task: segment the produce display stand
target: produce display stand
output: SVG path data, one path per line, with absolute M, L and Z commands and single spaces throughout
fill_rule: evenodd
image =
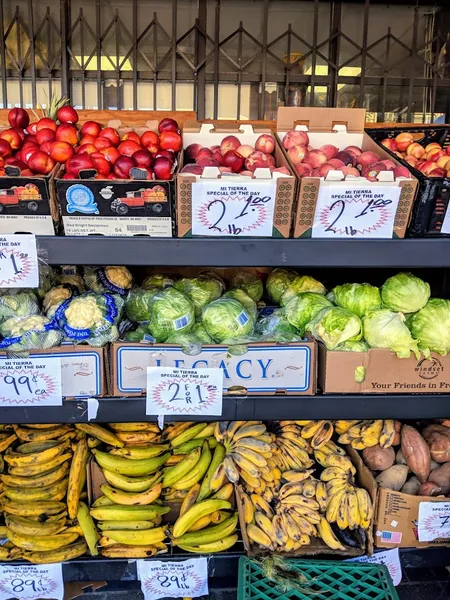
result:
M 363 240 L 247 239 L 156 239 L 147 237 L 127 238 L 95 236 L 83 238 L 75 237 L 37 236 L 38 257 L 47 264 L 151 266 L 246 267 L 256 266 L 275 267 L 295 267 L 299 269 L 347 269 L 345 277 L 351 279 L 351 269 L 406 269 L 441 269 L 439 277 L 445 278 L 450 264 L 450 239 Z M 230 420 L 329 419 L 368 419 L 392 418 L 425 419 L 449 417 L 450 394 L 354 395 L 318 395 L 314 396 L 225 396 L 222 417 L 201 417 L 202 421 Z M 64 581 L 92 581 L 132 582 L 137 580 L 135 562 L 131 560 L 96 558 L 83 558 L 63 564 Z M 3 408 L 0 412 L 0 423 L 75 423 L 88 422 L 90 400 L 66 400 L 61 407 L 29 408 Z M 156 416 L 145 416 L 145 398 L 98 398 L 98 410 L 91 422 L 132 421 L 156 420 Z M 241 542 L 234 550 L 212 556 L 208 564 L 211 588 L 228 588 L 236 586 L 239 558 L 244 553 Z M 438 568 L 450 564 L 450 548 L 401 549 L 402 565 L 406 572 L 418 569 Z M 142 120 L 142 113 L 133 111 L 101 111 L 104 115 L 94 114 L 97 120 L 106 121 L 111 118 L 126 118 L 129 125 Z M 188 557 L 177 553 L 156 557 L 160 560 Z M 118 598 L 130 593 L 121 584 L 114 593 Z M 80 111 L 80 122 L 93 117 L 93 111 Z M 175 420 L 201 420 L 189 415 Z M 0 111 L 0 125 L 3 121 L 4 111 Z

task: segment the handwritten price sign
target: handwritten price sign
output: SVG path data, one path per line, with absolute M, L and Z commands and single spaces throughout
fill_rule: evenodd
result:
M 34 235 L 0 235 L 0 288 L 37 288 L 39 284 L 38 262 L 37 255 L 36 240 Z
M 146 415 L 215 415 L 220 416 L 222 412 L 223 372 L 221 368 L 193 369 L 188 369 L 165 367 L 147 367 L 147 390 Z
M 221 181 L 197 182 L 192 184 L 192 235 L 229 237 L 250 236 L 271 236 L 272 232 L 276 190 L 276 182 L 269 180 L 264 181 L 233 184 Z
M 62 405 L 61 376 L 61 358 L 53 357 L 48 358 L 10 359 L 0 359 L 0 406 L 17 406 L 21 405 L 34 406 Z
M 372 564 L 378 564 L 385 565 L 388 569 L 390 575 L 394 586 L 398 586 L 402 579 L 402 570 L 400 561 L 398 548 L 376 553 L 369 557 L 365 556 L 349 559 L 344 562 L 362 562 Z
M 42 565 L 22 565 L 12 566 L 5 564 L 0 564 L 0 600 L 8 600 L 12 598 L 20 600 L 27 600 L 48 599 L 63 600 L 64 594 L 64 588 L 62 574 L 62 566 L 59 562 L 58 564 Z
M 400 187 L 391 186 L 369 187 L 361 188 L 322 184 L 319 191 L 312 231 L 312 237 L 321 238 L 392 238 L 395 218 L 401 191 Z
M 431 541 L 442 538 L 450 538 L 450 502 L 419 502 L 418 534 L 418 538 L 420 542 Z
M 154 600 L 165 597 L 172 597 L 176 598 L 208 596 L 208 588 L 207 559 L 203 557 L 187 560 L 182 562 L 162 561 L 151 561 L 137 560 L 137 567 L 138 576 L 141 582 L 141 587 L 145 600 Z

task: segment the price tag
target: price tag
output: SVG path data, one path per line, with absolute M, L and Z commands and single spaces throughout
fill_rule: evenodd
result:
M 272 236 L 273 220 L 276 192 L 276 181 L 271 180 L 255 181 L 240 183 L 229 183 L 222 180 L 197 182 L 192 184 L 192 234 L 204 236 L 246 237 L 251 236 Z
M 319 238 L 392 238 L 395 218 L 401 191 L 399 186 L 376 186 L 358 187 L 321 184 L 317 201 L 312 231 L 312 237 Z
M 141 587 L 145 600 L 154 600 L 165 597 L 184 598 L 190 598 L 202 596 L 208 596 L 208 586 L 207 559 L 203 557 L 180 562 L 164 561 L 151 561 L 137 560 L 137 567 L 138 576 L 141 582 Z
M 418 538 L 419 542 L 425 542 L 432 541 L 439 538 L 450 538 L 450 502 L 428 502 L 419 502 L 418 530 Z
M 20 600 L 29 600 L 46 599 L 63 600 L 64 594 L 64 587 L 62 573 L 62 566 L 59 562 L 58 564 L 40 565 L 21 565 L 13 566 L 6 564 L 0 564 L 0 600 L 8 600 L 12 598 Z
M 147 367 L 147 390 L 146 415 L 213 415 L 220 416 L 222 412 L 223 372 L 221 368 L 189 369 L 166 367 Z
M 0 359 L 0 406 L 14 406 L 18 405 L 37 406 L 51 406 L 62 405 L 61 374 L 61 357 L 47 357 L 45 358 L 13 359 Z
M 450 232 L 450 201 L 447 207 L 446 212 L 444 218 L 441 229 L 441 233 L 449 234 Z
M 36 240 L 35 235 L 14 235 L 0 235 L 0 288 L 37 288 L 39 285 L 39 277 Z
M 381 564 L 387 567 L 394 586 L 398 586 L 402 579 L 402 570 L 399 555 L 399 549 L 395 547 L 395 549 L 379 552 L 369 557 L 365 556 L 345 560 L 348 562 L 363 562 L 373 564 Z

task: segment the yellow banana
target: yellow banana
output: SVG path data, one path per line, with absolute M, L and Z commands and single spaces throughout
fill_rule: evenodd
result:
M 355 474 L 356 470 L 352 463 L 351 459 L 347 456 L 344 456 L 336 454 L 330 454 L 326 457 L 327 467 L 338 467 L 343 470 Z
M 379 444 L 383 449 L 387 448 L 391 446 L 394 440 L 395 436 L 395 424 L 394 420 L 387 419 L 389 420 L 384 420 L 382 429 L 381 434 L 379 440 Z
M 102 521 L 97 523 L 98 528 L 102 531 L 117 530 L 121 529 L 126 530 L 142 530 L 151 529 L 155 527 L 155 523 L 151 521 Z
M 163 542 L 166 537 L 166 528 L 164 527 L 152 528 L 154 529 L 134 531 L 136 530 L 109 530 L 107 537 L 113 540 L 117 543 L 128 545 L 141 546 L 146 546 L 154 544 L 156 542 Z
M 46 474 L 34 477 L 23 477 L 11 475 L 1 475 L 1 479 L 4 484 L 14 487 L 21 487 L 25 488 L 30 487 L 47 486 L 56 483 L 66 476 L 70 466 L 65 462 L 60 466 Z
M 313 437 L 321 428 L 324 422 L 323 420 L 318 420 L 316 421 L 312 421 L 303 427 L 301 431 L 301 437 L 305 439 L 309 439 Z
M 246 471 L 241 471 L 239 474 L 243 481 L 247 484 L 247 488 L 252 488 L 256 490 L 263 482 L 258 478 L 255 477 L 251 475 Z
M 260 511 L 268 517 L 272 519 L 274 515 L 273 511 L 271 507 L 267 501 L 261 496 L 257 494 L 252 494 L 250 497 L 252 503 L 256 510 Z
M 267 548 L 272 548 L 272 541 L 268 535 L 259 527 L 252 523 L 247 526 L 246 530 L 249 539 L 260 546 Z
M 298 483 L 288 483 L 283 485 L 280 489 L 278 495 L 278 499 L 281 500 L 291 495 L 300 495 L 303 490 L 304 482 L 300 482 Z
M 369 529 L 371 522 L 373 509 L 372 508 L 372 503 L 369 495 L 367 491 L 362 488 L 358 488 L 356 491 L 357 500 L 358 504 L 358 508 L 360 519 L 360 526 L 364 529 Z
M 114 504 L 100 507 L 90 508 L 90 514 L 94 519 L 102 521 L 121 521 L 152 520 L 161 515 L 166 514 L 170 511 L 170 507 L 166 507 L 154 504 L 155 505 L 143 506 L 119 506 Z
M 190 488 L 183 501 L 180 507 L 179 515 L 182 516 L 197 500 L 199 495 L 200 489 L 200 484 L 196 483 Z
M 342 496 L 338 510 L 336 522 L 339 529 L 343 530 L 349 527 L 348 515 L 349 517 L 348 510 L 348 501 L 347 492 Z
M 10 500 L 22 502 L 43 501 L 49 500 L 60 501 L 65 497 L 68 484 L 68 477 L 52 485 L 44 487 L 28 488 L 23 489 L 6 486 L 4 486 L 4 493 Z
M 27 517 L 45 517 L 49 515 L 56 515 L 64 511 L 66 507 L 65 503 L 57 501 L 52 501 L 44 502 L 46 501 L 31 502 L 28 500 L 24 502 L 10 500 L 7 498 L 2 498 L 2 508 L 4 512 L 18 516 Z
M 18 534 L 26 536 L 39 536 L 54 535 L 64 530 L 66 522 L 64 518 L 57 521 L 47 521 L 42 523 L 21 517 L 10 515 L 5 515 L 5 522 L 8 529 Z
M 89 450 L 87 442 L 87 439 L 81 439 L 77 444 L 72 461 L 69 476 L 69 484 L 67 496 L 67 501 L 69 518 L 74 519 L 77 514 L 81 491 L 81 482 L 84 480 L 87 462 L 89 455 Z
M 267 462 L 263 455 L 252 450 L 248 448 L 243 447 L 239 445 L 234 447 L 232 455 L 236 454 L 241 456 L 247 461 L 251 463 L 255 468 L 267 467 Z
M 263 513 L 256 511 L 254 517 L 256 525 L 263 531 L 268 535 L 272 542 L 276 543 L 276 538 L 273 526 L 272 519 L 268 517 Z
M 210 464 L 206 473 L 202 481 L 200 489 L 198 496 L 198 500 L 202 500 L 208 497 L 215 491 L 219 489 L 223 486 L 213 488 L 213 479 L 215 476 L 219 467 L 222 463 L 225 456 L 225 447 L 221 444 L 217 444 L 212 457 Z M 223 466 L 223 471 L 225 476 L 225 471 Z M 214 479 L 214 485 L 216 482 Z
M 285 531 L 288 535 L 288 537 L 296 542 L 300 540 L 302 533 L 296 521 L 292 517 L 287 510 L 281 511 L 281 516 Z
M 9 476 L 28 478 L 32 478 L 38 476 L 42 476 L 46 475 L 73 457 L 71 452 L 67 452 L 59 455 L 45 463 L 40 463 L 19 467 L 9 466 L 8 471 Z
M 8 435 L 4 438 L 0 440 L 0 452 L 4 452 L 5 450 L 11 446 L 11 444 L 17 440 L 17 437 L 15 433 L 14 434 Z
M 242 426 L 234 433 L 233 437 L 233 441 L 236 442 L 243 438 L 250 437 L 257 437 L 266 433 L 266 429 L 265 425 L 257 423 L 250 424 L 246 423 L 248 424 Z
M 233 494 L 234 490 L 234 485 L 231 483 L 227 483 L 229 484 L 226 484 L 221 488 L 214 494 L 213 494 L 212 498 L 216 499 L 229 500 Z
M 327 546 L 335 550 L 340 550 L 344 552 L 345 548 L 339 541 L 336 537 L 325 517 L 321 516 L 320 521 L 317 528 L 320 536 Z
M 61 436 L 72 430 L 70 426 L 62 424 L 55 428 L 50 428 L 35 430 L 17 425 L 13 425 L 15 433 L 21 441 L 30 442 L 39 442 L 52 440 Z
M 111 446 L 118 447 L 123 447 L 124 443 L 114 434 L 103 427 L 97 424 L 85 423 L 76 423 L 75 427 L 93 437 L 98 439 L 107 444 Z
M 323 449 L 319 450 L 315 450 L 314 453 L 314 457 L 316 461 L 317 462 L 323 467 L 325 468 L 330 465 L 327 464 L 326 459 L 329 453 L 327 452 Z
M 315 498 L 316 492 L 317 481 L 310 480 L 306 480 L 303 484 L 303 488 L 302 493 L 306 498 Z
M 26 560 L 34 564 L 46 564 L 66 562 L 75 559 L 85 554 L 88 548 L 84 540 L 83 540 L 53 551 L 35 552 L 25 552 L 23 556 Z
M 346 487 L 332 494 L 329 498 L 328 504 L 326 512 L 326 518 L 329 523 L 336 522 L 338 515 L 338 511 L 341 504 L 341 499 L 345 496 L 346 492 Z
M 217 468 L 211 477 L 210 490 L 214 492 L 221 488 L 225 483 L 227 478 L 226 475 L 225 466 L 222 462 Z M 208 477 L 208 473 L 207 475 L 206 477 Z M 209 496 L 204 496 L 207 497 Z
M 225 470 L 226 475 L 229 481 L 236 484 L 239 480 L 239 472 L 237 468 L 236 464 L 234 460 L 231 456 L 226 456 L 223 462 Z
M 78 506 L 77 516 L 77 520 L 82 531 L 90 552 L 93 557 L 98 555 L 97 543 L 100 537 L 91 515 L 88 508 L 84 502 L 80 502 Z
M 153 545 L 145 546 L 130 546 L 122 544 L 114 544 L 114 545 L 101 549 L 101 555 L 105 557 L 112 558 L 148 558 L 154 556 L 157 552 L 157 547 Z
M 282 479 L 289 483 L 298 483 L 303 481 L 309 477 L 314 471 L 314 469 L 308 469 L 306 470 L 296 470 L 284 471 L 282 474 Z
M 327 443 L 331 439 L 334 430 L 332 422 L 327 420 L 323 420 L 321 426 L 315 433 L 311 440 L 311 447 L 314 449 L 319 449 Z
M 165 453 L 159 456 L 147 459 L 130 459 L 120 456 L 111 455 L 107 453 L 99 451 L 98 449 L 93 449 L 92 452 L 101 467 L 118 474 L 137 477 L 148 475 L 156 471 L 166 462 L 170 455 L 169 453 Z
M 251 523 L 254 519 L 254 515 L 255 511 L 254 506 L 249 496 L 245 492 L 241 492 L 239 496 L 241 503 L 243 511 L 245 524 Z
M 230 535 L 235 531 L 238 521 L 238 516 L 236 512 L 221 523 L 221 524 L 201 530 L 197 532 L 188 532 L 179 538 L 175 538 L 172 542 L 175 546 L 181 545 L 179 544 L 196 546 L 202 544 L 214 542 Z
M 284 546 L 285 547 L 288 541 L 288 535 L 284 528 L 283 521 L 280 514 L 276 514 L 272 520 L 273 529 L 276 543 L 280 546 Z
M 152 458 L 158 456 L 162 454 L 170 449 L 170 444 L 157 444 L 153 445 L 143 446 L 128 445 L 122 448 L 114 448 L 109 454 L 121 456 L 134 459 L 143 459 Z
M 328 467 L 323 470 L 320 476 L 320 479 L 325 482 L 330 481 L 334 479 L 340 479 L 348 481 L 349 473 L 345 470 L 340 467 Z
M 234 534 L 215 542 L 193 546 L 182 544 L 184 545 L 179 545 L 180 548 L 189 552 L 194 553 L 207 554 L 219 552 L 223 552 L 229 549 L 234 546 L 238 539 L 238 535 Z
M 358 528 L 360 524 L 360 518 L 356 493 L 354 490 L 352 490 L 347 492 L 347 515 L 348 525 L 351 530 Z
M 101 490 L 104 495 L 116 504 L 128 506 L 144 506 L 149 505 L 159 498 L 162 490 L 162 483 L 160 482 L 144 492 L 127 492 L 115 489 L 105 484 L 101 484 Z
M 232 452 L 231 457 L 236 465 L 240 469 L 245 471 L 255 478 L 261 477 L 261 473 L 259 469 L 254 465 L 254 463 L 249 460 L 242 455 L 238 453 Z
M 325 512 L 328 504 L 328 494 L 326 485 L 323 481 L 318 481 L 315 492 L 315 498 L 319 505 L 320 510 L 322 513 Z
M 238 448 L 246 448 L 255 452 L 267 452 L 267 453 L 271 452 L 271 446 L 268 442 L 263 441 L 258 437 L 250 437 L 244 438 L 239 439 L 238 444 Z
M 211 462 L 212 456 L 207 440 L 203 444 L 200 458 L 190 472 L 170 485 L 175 489 L 180 490 L 189 489 L 201 480 L 205 475 Z
M 332 441 L 327 442 L 320 450 L 327 454 L 339 454 L 345 456 L 346 454 L 345 449 L 339 446 Z
M 129 477 L 122 475 L 103 469 L 103 474 L 107 482 L 112 486 L 118 489 L 130 492 L 143 492 L 149 489 L 161 479 L 163 475 L 162 471 L 158 471 L 150 476 L 146 477 Z
M 152 432 L 139 431 L 137 432 L 115 432 L 115 436 L 121 441 L 125 444 L 142 444 L 157 443 L 160 439 L 160 434 L 156 434 Z
M 70 447 L 70 442 L 66 441 L 61 443 L 55 440 L 41 443 L 39 442 L 33 442 L 22 445 L 16 448 L 14 452 L 9 448 L 4 455 L 4 460 L 10 465 L 16 467 L 21 467 L 40 464 L 44 464 L 62 453 Z
M 194 505 L 183 515 L 179 517 L 175 523 L 173 530 L 173 534 L 174 538 L 179 538 L 200 518 L 219 510 L 227 510 L 231 508 L 230 502 L 223 500 L 213 499 L 209 499 L 200 502 Z
M 68 545 L 75 541 L 79 536 L 75 533 L 61 533 L 56 535 L 34 536 L 23 535 L 16 533 L 9 529 L 8 532 L 8 539 L 16 546 L 25 550 L 34 551 L 50 551 L 58 549 Z
M 135 432 L 139 431 L 152 432 L 158 434 L 160 433 L 159 427 L 156 423 L 142 422 L 136 422 L 134 423 L 108 423 L 109 427 L 115 431 L 122 432 Z
M 294 520 L 300 531 L 300 534 L 304 534 L 308 535 L 313 536 L 315 532 L 315 526 L 311 524 L 308 520 L 293 510 L 288 509 L 288 513 L 291 519 Z
M 337 434 L 341 435 L 347 432 L 352 426 L 353 426 L 360 422 L 357 420 L 336 420 L 338 421 L 334 421 L 334 428 Z

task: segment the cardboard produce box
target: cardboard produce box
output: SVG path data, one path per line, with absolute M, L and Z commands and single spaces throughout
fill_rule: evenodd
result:
M 106 375 L 106 364 L 107 356 L 105 348 L 96 348 L 85 346 L 75 346 L 69 344 L 44 350 L 36 350 L 28 353 L 26 358 L 53 357 L 61 358 L 61 376 L 62 394 L 64 399 L 95 397 L 102 397 L 107 394 Z M 9 359 L 8 353 L 0 352 L 0 361 Z M 14 358 L 20 357 L 15 353 Z
M 419 542 L 418 530 L 419 508 L 421 503 L 433 503 L 450 502 L 449 498 L 442 497 L 414 496 L 384 488 L 379 488 L 377 508 L 375 523 L 375 546 L 382 548 L 407 547 L 421 548 L 443 546 L 450 546 L 450 537 L 442 538 L 437 538 L 433 541 Z
M 234 356 L 228 354 L 228 346 L 213 345 L 203 346 L 200 353 L 194 356 L 185 354 L 179 345 L 165 344 L 130 343 L 115 342 L 111 346 L 111 392 L 113 396 L 133 396 L 145 394 L 147 382 L 147 366 L 162 367 L 206 368 L 221 367 L 224 372 L 223 393 L 235 394 L 239 393 L 273 395 L 277 394 L 296 395 L 312 395 L 316 393 L 316 372 L 317 346 L 315 341 L 309 340 L 304 342 L 285 344 L 261 343 L 248 344 L 248 351 L 244 355 Z
M 345 551 L 335 550 L 329 548 L 321 538 L 312 538 L 310 544 L 299 549 L 293 552 L 275 552 L 287 557 L 329 555 L 352 557 L 360 556 L 367 553 L 370 556 L 373 552 L 373 537 L 372 526 L 366 532 L 366 539 L 364 544 L 360 547 L 352 547 L 348 546 Z M 358 486 L 367 490 L 370 496 L 373 506 L 376 507 L 377 497 L 377 491 L 375 482 L 369 470 L 363 462 L 357 451 L 350 446 L 346 446 L 346 452 L 351 459 L 356 469 L 355 481 Z M 239 520 L 245 552 L 249 556 L 260 556 L 266 554 L 273 554 L 273 552 L 250 543 L 250 541 L 247 535 L 243 507 L 241 499 L 242 488 L 237 486 L 236 493 L 239 516 Z
M 296 182 L 282 149 L 275 143 L 274 155 L 276 167 L 286 167 L 290 174 L 278 173 L 270 173 L 270 169 L 256 169 L 253 178 L 235 173 L 221 173 L 217 167 L 205 167 L 202 176 L 180 172 L 177 177 L 177 237 L 206 236 L 221 236 L 248 237 L 252 236 L 265 237 L 289 237 L 292 223 Z M 183 129 L 183 149 L 193 144 L 209 147 L 220 144 L 224 137 L 231 135 L 238 137 L 242 145 L 254 145 L 260 134 L 272 134 L 269 128 L 254 130 L 252 125 L 240 123 L 234 127 L 220 128 L 212 124 L 186 123 Z M 188 161 L 184 152 L 180 170 Z M 209 198 L 215 205 L 214 209 L 207 203 Z
M 81 179 L 63 179 L 64 167 L 58 171 L 55 182 L 57 199 L 60 207 L 65 235 L 86 235 L 99 234 L 111 236 L 129 236 L 172 237 L 174 223 L 175 177 L 178 170 L 178 163 L 176 161 L 171 180 L 148 180 L 146 171 L 138 168 L 132 170 L 133 178 L 128 180 L 99 179 L 91 177 L 97 173 L 91 170 L 83 172 Z M 129 131 L 134 131 L 140 135 L 149 130 L 158 132 L 158 121 L 147 121 L 142 127 L 124 127 L 120 121 L 109 121 L 108 126 L 116 129 L 121 137 Z
M 450 354 L 445 357 L 432 353 L 430 358 L 421 358 L 417 360 L 413 354 L 408 358 L 398 358 L 395 353 L 385 349 L 370 349 L 366 352 L 349 352 L 329 351 L 323 345 L 319 343 L 319 385 L 324 393 L 378 393 L 382 394 L 429 393 L 447 393 L 450 389 Z M 356 371 L 360 366 L 365 368 L 365 379 L 360 384 L 355 380 L 358 375 Z
M 350 176 L 345 177 L 341 171 L 330 171 L 325 178 L 308 176 L 298 177 L 298 193 L 293 237 L 328 237 L 333 239 L 360 237 L 404 237 L 413 204 L 417 191 L 418 181 L 412 176 L 395 180 L 392 172 L 379 172 L 378 181 L 369 181 L 365 178 Z M 372 151 L 379 155 L 381 160 L 389 159 L 399 167 L 399 163 L 388 152 L 381 148 L 364 132 L 365 116 L 365 109 L 279 107 L 277 119 L 277 136 L 285 156 L 295 174 L 295 168 L 282 144 L 287 131 L 294 129 L 306 131 L 309 137 L 309 143 L 315 150 L 326 144 L 331 144 L 342 150 L 349 146 L 356 146 L 364 151 Z M 394 214 L 393 231 L 390 204 L 394 206 L 398 203 Z M 371 205 L 367 205 L 368 200 L 372 200 Z M 401 193 L 398 198 L 398 187 Z

